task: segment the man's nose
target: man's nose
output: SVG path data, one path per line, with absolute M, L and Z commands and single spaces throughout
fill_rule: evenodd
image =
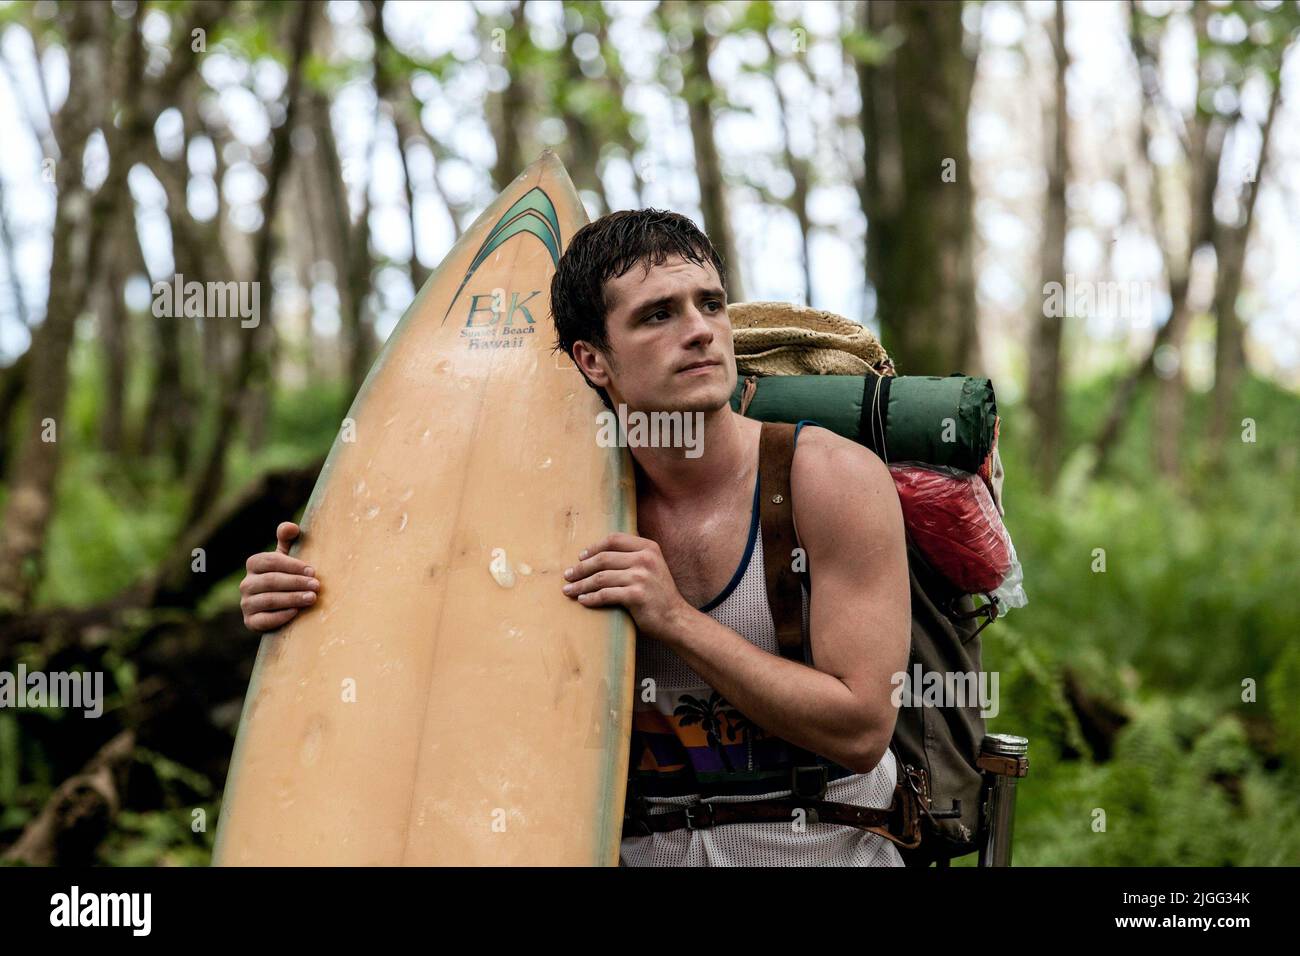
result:
M 692 305 L 688 307 L 686 332 L 687 336 L 686 342 L 687 346 L 706 345 L 712 342 L 714 335 L 714 331 L 705 314 L 700 308 Z

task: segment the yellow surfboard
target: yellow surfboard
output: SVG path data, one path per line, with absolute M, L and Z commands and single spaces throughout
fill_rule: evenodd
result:
M 317 604 L 261 642 L 238 733 L 217 833 L 214 863 L 225 865 L 617 865 L 627 767 L 634 658 L 634 627 L 626 611 L 583 608 L 561 593 L 562 574 L 583 548 L 615 530 L 635 531 L 635 488 L 626 451 L 596 444 L 599 401 L 566 356 L 553 351 L 549 284 L 562 250 L 588 217 L 562 164 L 549 149 L 501 193 L 451 250 L 389 338 L 344 422 L 305 512 L 298 554 L 323 580 Z

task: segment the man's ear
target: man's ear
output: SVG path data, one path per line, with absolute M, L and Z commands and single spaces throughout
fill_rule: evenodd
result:
M 579 369 L 594 386 L 605 387 L 611 382 L 608 368 L 609 360 L 605 355 L 583 340 L 577 340 L 572 347 L 572 357 Z

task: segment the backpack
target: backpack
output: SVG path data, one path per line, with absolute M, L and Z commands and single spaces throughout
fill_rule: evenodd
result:
M 986 727 L 978 706 L 900 707 L 891 746 L 900 769 L 895 799 L 914 802 L 916 808 L 903 815 L 919 820 L 919 846 L 915 837 L 894 840 L 906 865 L 926 866 L 977 851 L 980 836 L 979 815 L 983 777 L 977 764 Z M 808 664 L 812 656 L 802 631 L 800 579 L 789 558 L 795 542 L 789 475 L 794 453 L 794 427 L 787 423 L 776 429 L 765 423 L 761 467 L 764 478 L 761 520 L 768 601 L 783 656 Z M 912 619 L 908 674 L 918 665 L 925 671 L 979 673 L 981 665 L 978 614 L 969 595 L 960 594 L 930 567 L 909 537 L 907 543 Z
M 730 304 L 739 372 L 732 408 L 766 423 L 787 423 L 789 438 L 780 442 L 768 470 L 784 471 L 786 489 L 794 448 L 792 424 L 803 421 L 824 426 L 867 447 L 887 462 L 902 458 L 990 476 L 995 467 L 999 487 L 1001 463 L 994 455 L 999 422 L 991 381 L 954 374 L 948 377 L 896 377 L 892 362 L 868 330 L 842 317 L 785 303 Z M 900 706 L 891 745 L 900 770 L 896 798 L 915 802 L 920 832 L 919 846 L 894 840 L 908 866 L 946 865 L 950 859 L 977 851 L 982 837 L 981 800 L 984 781 L 980 761 L 986 726 L 977 701 L 963 706 Z M 978 604 L 931 565 L 909 532 L 906 539 L 912 618 L 908 673 L 981 674 L 980 631 L 998 615 L 997 602 Z M 764 531 L 768 599 L 784 655 L 807 663 L 812 660 L 793 610 L 800 608 L 799 581 L 788 560 L 794 536 L 788 490 L 786 506 L 763 513 L 774 528 L 774 547 L 767 548 L 767 527 Z M 958 440 L 940 443 L 933 434 L 940 408 L 956 422 Z

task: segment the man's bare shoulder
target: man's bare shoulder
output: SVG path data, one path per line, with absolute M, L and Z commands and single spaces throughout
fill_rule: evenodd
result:
M 792 466 L 792 482 L 821 491 L 834 489 L 847 490 L 842 486 L 849 485 L 860 487 L 864 481 L 867 488 L 893 490 L 893 480 L 885 463 L 870 449 L 821 426 L 805 425 L 800 431 Z
M 834 529 L 861 531 L 882 526 L 901 529 L 901 512 L 894 483 L 887 466 L 873 451 L 820 426 L 806 425 L 801 429 L 792 466 L 791 480 L 796 522 L 800 530 L 818 538 L 824 532 L 835 538 Z

